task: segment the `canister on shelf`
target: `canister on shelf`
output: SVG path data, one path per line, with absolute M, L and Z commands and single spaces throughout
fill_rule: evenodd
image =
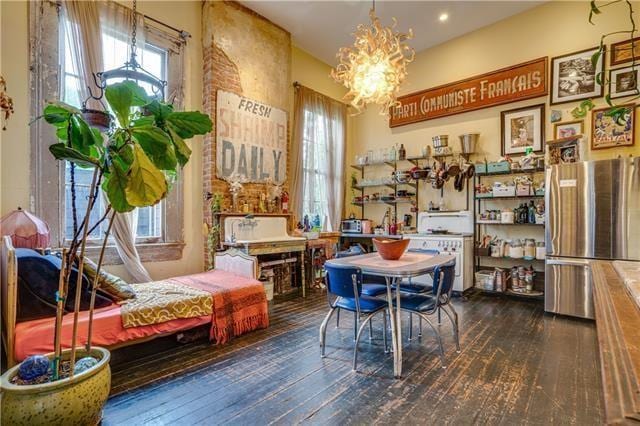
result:
M 514 218 L 515 218 L 513 210 L 508 210 L 506 209 L 501 212 L 501 223 L 510 224 L 510 223 L 514 223 Z
M 536 256 L 535 254 L 536 259 L 541 259 L 539 260 L 545 259 L 546 255 L 546 250 L 545 243 L 541 241 L 536 244 Z
M 514 259 L 519 259 L 523 258 L 524 254 L 523 246 L 522 245 L 520 241 L 521 240 L 514 240 L 511 244 L 509 252 L 509 257 L 513 258 Z
M 506 270 L 501 268 L 496 268 L 495 271 L 495 291 L 502 292 L 506 290 L 507 286 L 507 281 L 509 276 Z
M 523 252 L 524 256 L 523 256 L 525 260 L 534 260 L 536 256 L 536 244 L 534 239 L 527 238 L 529 239 L 525 239 L 524 250 L 523 248 L 524 254 Z

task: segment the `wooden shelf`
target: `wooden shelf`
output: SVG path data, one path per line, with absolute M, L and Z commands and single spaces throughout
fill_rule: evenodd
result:
M 499 200 L 503 200 L 524 199 L 532 199 L 543 198 L 546 196 L 542 195 L 531 195 L 527 196 L 515 196 L 493 197 L 475 197 L 475 200 L 481 201 L 482 200 L 494 200 L 492 201 Z
M 477 226 L 478 225 L 488 225 L 509 226 L 533 226 L 544 227 L 545 225 L 544 223 L 538 224 L 540 223 L 504 223 L 500 222 L 484 221 L 476 221 Z
M 545 169 L 543 168 L 537 168 L 535 169 L 519 170 L 515 171 L 511 170 L 507 172 L 502 172 L 480 173 L 476 173 L 477 177 L 494 176 L 514 175 L 521 174 L 528 174 L 541 173 L 545 171 Z

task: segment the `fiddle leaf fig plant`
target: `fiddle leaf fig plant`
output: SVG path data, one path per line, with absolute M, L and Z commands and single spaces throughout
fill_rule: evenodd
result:
M 98 284 L 98 277 L 112 224 L 117 213 L 129 212 L 133 209 L 155 205 L 167 196 L 171 184 L 175 179 L 179 170 L 189 161 L 191 150 L 185 141 L 197 135 L 203 135 L 211 131 L 212 123 L 208 115 L 195 111 L 175 111 L 173 105 L 149 98 L 143 88 L 130 80 L 105 86 L 104 95 L 109 109 L 114 115 L 110 125 L 104 125 L 105 132 L 90 125 L 85 112 L 62 102 L 49 103 L 44 109 L 42 118 L 56 129 L 57 143 L 50 145 L 49 150 L 55 159 L 70 162 L 71 204 L 73 215 L 73 237 L 63 252 L 63 264 L 57 298 L 58 304 L 57 324 L 61 321 L 64 310 L 63 302 L 67 299 L 71 268 L 78 268 L 76 287 L 70 370 L 73 376 L 75 359 L 77 330 L 77 317 L 86 244 L 90 234 L 104 221 L 109 218 L 107 230 L 102 237 L 102 247 L 92 288 L 87 341 L 87 351 L 91 350 L 91 335 L 95 295 Z M 94 170 L 84 215 L 77 213 L 75 174 L 76 168 Z M 61 354 L 61 327 L 56 326 L 54 368 L 54 381 L 59 377 Z M 107 206 L 95 223 L 89 223 L 101 189 L 107 199 Z

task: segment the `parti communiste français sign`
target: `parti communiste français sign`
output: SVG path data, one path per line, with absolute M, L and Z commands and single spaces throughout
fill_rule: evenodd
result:
M 489 107 L 536 97 L 547 95 L 547 57 L 539 59 L 463 80 L 399 97 L 400 105 L 391 109 L 389 126 L 394 127 Z
M 227 179 L 234 175 L 243 176 L 248 182 L 265 182 L 270 180 L 276 183 L 283 183 L 286 179 L 287 149 L 287 113 L 282 110 L 236 94 L 220 90 L 217 93 L 216 118 L 216 173 L 218 178 Z

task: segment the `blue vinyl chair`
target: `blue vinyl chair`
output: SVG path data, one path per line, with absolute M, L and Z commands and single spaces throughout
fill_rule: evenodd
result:
M 388 352 L 386 335 L 388 306 L 386 300 L 369 297 L 362 294 L 362 271 L 357 268 L 338 266 L 325 264 L 325 278 L 330 309 L 320 327 L 320 336 L 321 356 L 325 358 L 326 327 L 334 311 L 342 309 L 354 312 L 356 323 L 354 328 L 355 336 L 355 344 L 353 362 L 353 369 L 355 372 L 357 365 L 357 355 L 358 343 L 363 330 L 375 314 L 382 312 L 384 321 L 383 330 L 383 340 L 385 353 Z M 335 296 L 335 300 L 331 301 L 331 296 Z M 365 320 L 360 321 L 363 315 Z
M 400 298 L 401 310 L 418 315 L 427 322 L 434 332 L 438 341 L 442 366 L 445 369 L 446 365 L 442 340 L 439 330 L 431 321 L 429 317 L 435 314 L 440 310 L 444 311 L 447 316 L 452 323 L 457 352 L 460 352 L 459 338 L 458 317 L 457 313 L 451 304 L 451 296 L 455 274 L 455 260 L 449 263 L 436 268 L 433 275 L 433 285 L 431 294 L 401 294 Z

